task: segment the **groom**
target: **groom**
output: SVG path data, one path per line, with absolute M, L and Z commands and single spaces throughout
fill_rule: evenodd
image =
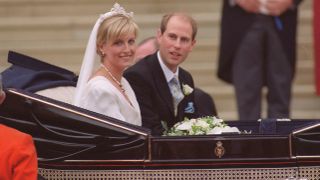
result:
M 151 129 L 153 135 L 161 135 L 165 129 L 166 126 L 170 128 L 176 123 L 183 120 L 186 117 L 190 118 L 197 117 L 196 109 L 194 101 L 194 84 L 191 74 L 179 66 L 187 57 L 192 50 L 195 44 L 195 38 L 197 31 L 197 26 L 195 20 L 191 17 L 185 14 L 179 13 L 171 13 L 163 16 L 160 27 L 157 33 L 157 39 L 159 46 L 159 51 L 146 57 L 131 67 L 127 69 L 124 75 L 129 82 L 135 92 L 138 101 L 140 106 L 142 117 L 142 124 L 143 126 Z

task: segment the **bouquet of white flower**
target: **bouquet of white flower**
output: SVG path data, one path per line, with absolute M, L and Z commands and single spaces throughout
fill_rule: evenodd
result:
M 235 127 L 230 127 L 223 121 L 225 120 L 212 116 L 208 116 L 206 117 L 191 119 L 185 118 L 185 120 L 177 123 L 171 128 L 165 131 L 164 135 L 171 136 L 175 136 L 194 135 L 207 135 L 211 134 L 232 133 L 239 133 L 240 135 L 240 131 Z

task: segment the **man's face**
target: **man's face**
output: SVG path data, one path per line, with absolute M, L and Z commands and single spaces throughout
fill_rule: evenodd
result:
M 161 34 L 160 30 L 158 31 L 157 38 L 159 44 L 159 48 L 161 57 L 166 65 L 171 71 L 175 72 L 180 64 L 186 59 L 188 55 L 192 50 L 196 41 L 192 39 L 192 26 L 188 20 L 180 16 L 172 16 L 168 22 L 166 30 Z

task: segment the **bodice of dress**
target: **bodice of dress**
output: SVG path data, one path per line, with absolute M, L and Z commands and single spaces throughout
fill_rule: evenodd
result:
M 99 113 L 130 123 L 136 125 L 141 126 L 141 117 L 139 105 L 136 98 L 135 94 L 127 80 L 124 78 L 121 79 L 121 83 L 130 102 L 124 96 L 109 80 L 102 76 L 96 76 L 90 79 L 86 85 L 83 95 L 81 99 L 80 107 Z

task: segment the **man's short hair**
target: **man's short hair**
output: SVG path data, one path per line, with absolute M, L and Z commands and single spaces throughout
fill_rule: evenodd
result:
M 197 32 L 197 24 L 195 20 L 190 16 L 184 13 L 168 13 L 170 14 L 165 14 L 162 18 L 160 26 L 161 33 L 163 34 L 165 31 L 167 27 L 167 25 L 170 19 L 175 16 L 179 16 L 184 18 L 191 24 L 192 28 L 192 40 L 194 40 L 196 36 Z

